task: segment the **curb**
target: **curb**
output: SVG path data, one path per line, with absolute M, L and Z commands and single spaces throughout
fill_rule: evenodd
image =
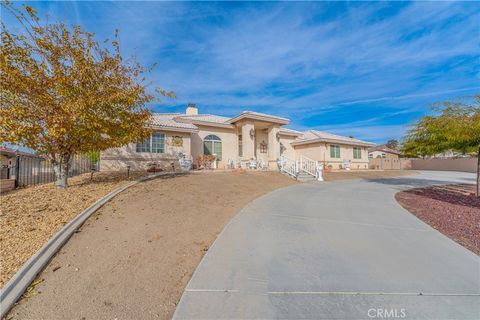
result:
M 0 319 L 4 318 L 8 312 L 36 277 L 45 267 L 59 250 L 69 239 L 76 230 L 95 212 L 119 193 L 141 182 L 153 179 L 160 176 L 175 175 L 179 175 L 183 173 L 159 173 L 146 176 L 138 179 L 116 189 L 94 203 L 75 217 L 69 222 L 59 231 L 31 257 L 0 291 Z

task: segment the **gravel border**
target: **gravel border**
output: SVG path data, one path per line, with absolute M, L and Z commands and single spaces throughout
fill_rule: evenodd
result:
M 53 257 L 68 240 L 79 227 L 95 212 L 118 194 L 136 184 L 161 176 L 174 175 L 178 175 L 183 173 L 160 173 L 154 174 L 140 178 L 114 190 L 102 198 L 98 200 L 79 214 L 54 235 L 49 241 L 40 248 L 0 290 L 0 319 L 4 318 L 8 312 L 36 277 L 46 266 Z

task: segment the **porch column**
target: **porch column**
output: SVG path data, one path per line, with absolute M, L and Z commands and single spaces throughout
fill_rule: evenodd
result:
M 250 160 L 248 159 L 255 158 L 255 155 L 254 150 L 255 148 L 254 141 L 254 137 L 252 137 L 250 133 L 254 128 L 254 123 L 251 121 L 245 121 L 242 125 L 242 135 L 243 155 L 243 159 Z
M 273 125 L 268 128 L 268 157 L 270 161 L 275 161 L 280 158 L 280 142 L 277 138 L 277 134 L 280 130 L 279 126 Z

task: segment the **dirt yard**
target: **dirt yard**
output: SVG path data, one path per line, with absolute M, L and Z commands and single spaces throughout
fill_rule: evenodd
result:
M 448 185 L 446 186 L 436 186 L 424 188 L 417 188 L 397 193 L 396 196 L 397 201 L 406 209 L 425 222 L 468 249 L 480 256 L 480 198 L 474 195 L 475 189 L 475 185 Z
M 198 173 L 166 179 L 157 179 L 139 184 L 123 192 L 92 216 L 82 228 L 62 249 L 39 277 L 39 284 L 13 308 L 8 317 L 12 319 L 115 319 L 170 319 L 186 285 L 199 262 L 226 223 L 246 204 L 261 195 L 278 188 L 295 184 L 295 181 L 278 173 L 267 172 L 225 173 Z
M 128 179 L 126 173 L 95 173 L 92 180 L 90 180 L 90 173 L 69 179 L 70 187 L 66 189 L 60 189 L 51 184 L 39 185 L 13 191 L 0 195 L 0 259 L 1 263 L 0 274 L 0 287 L 2 287 L 31 256 L 58 231 L 75 216 L 94 202 L 118 187 L 147 173 L 133 172 Z
M 325 172 L 324 177 L 325 181 L 332 181 L 350 179 L 367 179 L 384 178 L 400 176 L 405 176 L 418 174 L 414 171 L 404 170 L 360 170 L 357 171 L 353 170 L 351 171 L 341 171 Z

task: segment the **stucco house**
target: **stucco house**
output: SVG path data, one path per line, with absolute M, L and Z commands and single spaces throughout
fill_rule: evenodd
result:
M 178 154 L 194 159 L 202 155 L 216 155 L 216 167 L 222 169 L 232 165 L 236 167 L 246 167 L 250 160 L 254 160 L 263 163 L 265 167 L 274 170 L 278 169 L 278 160 L 283 157 L 295 160 L 301 155 L 320 162 L 335 169 L 342 169 L 347 161 L 352 169 L 368 169 L 368 147 L 373 146 L 371 143 L 355 139 L 313 130 L 302 132 L 283 127 L 289 124 L 289 119 L 277 116 L 250 111 L 245 111 L 232 118 L 207 114 L 199 114 L 196 105 L 189 104 L 185 113 L 163 114 L 154 114 L 151 126 L 153 130 L 151 137 L 143 142 L 132 143 L 120 148 L 109 149 L 101 153 L 100 170 L 114 170 L 123 169 L 129 166 L 133 170 L 144 169 L 153 162 L 167 169 L 178 162 Z

